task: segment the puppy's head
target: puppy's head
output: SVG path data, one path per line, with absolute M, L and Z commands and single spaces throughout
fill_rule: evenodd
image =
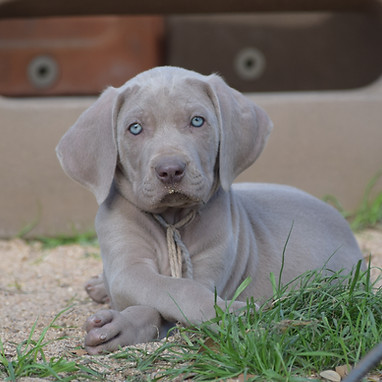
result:
M 68 175 L 92 191 L 100 204 L 107 198 L 113 179 L 121 194 L 144 211 L 158 212 L 168 207 L 183 207 L 206 203 L 220 185 L 227 191 L 235 177 L 254 162 L 264 147 L 272 126 L 271 122 L 265 112 L 242 95 L 225 84 L 217 75 L 205 76 L 179 68 L 161 67 L 140 74 L 118 89 L 108 88 L 90 108 L 86 110 L 62 138 L 57 147 L 57 153 L 63 168 Z

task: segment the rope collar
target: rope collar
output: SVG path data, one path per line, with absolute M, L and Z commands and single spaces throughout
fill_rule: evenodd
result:
M 187 248 L 183 242 L 180 234 L 179 229 L 183 228 L 189 224 L 196 216 L 196 212 L 192 209 L 191 212 L 178 222 L 174 224 L 168 224 L 162 216 L 158 214 L 152 214 L 154 218 L 158 221 L 160 225 L 166 229 L 167 245 L 171 272 L 171 276 L 177 278 L 182 278 L 182 266 L 183 258 L 186 266 L 186 272 L 185 277 L 192 279 L 193 277 L 193 270 L 190 255 Z

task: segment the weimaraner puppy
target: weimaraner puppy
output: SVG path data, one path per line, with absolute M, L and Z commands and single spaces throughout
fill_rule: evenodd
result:
M 354 237 L 345 220 L 329 205 L 293 187 L 268 184 L 231 184 L 236 176 L 252 164 L 263 150 L 273 125 L 266 112 L 228 85 L 217 75 L 206 76 L 180 68 L 160 67 L 142 73 L 118 88 L 109 87 L 90 108 L 85 111 L 63 137 L 57 147 L 58 157 L 66 173 L 94 193 L 99 205 L 95 223 L 103 261 L 103 276 L 90 281 L 87 286 L 90 296 L 97 301 L 110 300 L 112 309 L 100 311 L 87 320 L 85 346 L 90 354 L 114 350 L 122 346 L 156 339 L 167 323 L 196 324 L 214 317 L 214 295 L 216 289 L 218 305 L 224 308 L 242 281 L 250 276 L 253 281 L 231 307 L 233 311 L 245 305 L 244 301 L 250 296 L 260 300 L 271 296 L 270 272 L 279 275 L 284 247 L 290 234 L 286 249 L 282 282 L 287 282 L 309 269 L 325 266 L 333 270 L 350 269 L 362 256 Z

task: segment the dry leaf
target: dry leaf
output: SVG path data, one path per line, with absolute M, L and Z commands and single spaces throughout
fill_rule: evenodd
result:
M 311 325 L 314 322 L 312 321 L 293 320 L 282 320 L 277 324 L 282 331 L 284 332 L 290 327 L 295 327 Z
M 69 354 L 70 353 L 74 355 L 81 356 L 88 355 L 88 353 L 85 349 L 81 348 L 77 348 L 77 349 L 70 350 Z
M 378 375 L 368 375 L 367 377 L 367 381 L 372 382 L 379 382 L 381 381 L 381 377 L 382 375 L 380 374 Z
M 213 351 L 218 352 L 219 348 L 218 344 L 211 338 L 210 337 L 204 342 L 204 346 L 208 348 Z M 198 353 L 201 353 L 206 350 L 204 349 L 206 348 L 202 347 L 198 350 Z
M 226 380 L 226 382 L 244 382 L 251 378 L 255 377 L 255 375 L 249 374 L 243 375 L 245 374 L 240 374 L 237 378 L 229 379 Z
M 341 376 L 336 372 L 332 370 L 324 370 L 326 371 L 322 371 L 320 374 L 321 377 L 331 382 L 340 382 L 341 380 Z
M 352 368 L 350 365 L 340 365 L 335 368 L 335 371 L 339 374 L 342 379 L 348 375 Z

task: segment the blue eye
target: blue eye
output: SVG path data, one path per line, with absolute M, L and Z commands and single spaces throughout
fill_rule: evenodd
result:
M 139 135 L 143 130 L 142 126 L 138 123 L 134 123 L 132 124 L 128 127 L 128 131 L 129 130 L 131 134 L 135 135 Z
M 204 123 L 205 121 L 203 117 L 199 116 L 196 116 L 191 119 L 191 125 L 195 127 L 201 127 Z

